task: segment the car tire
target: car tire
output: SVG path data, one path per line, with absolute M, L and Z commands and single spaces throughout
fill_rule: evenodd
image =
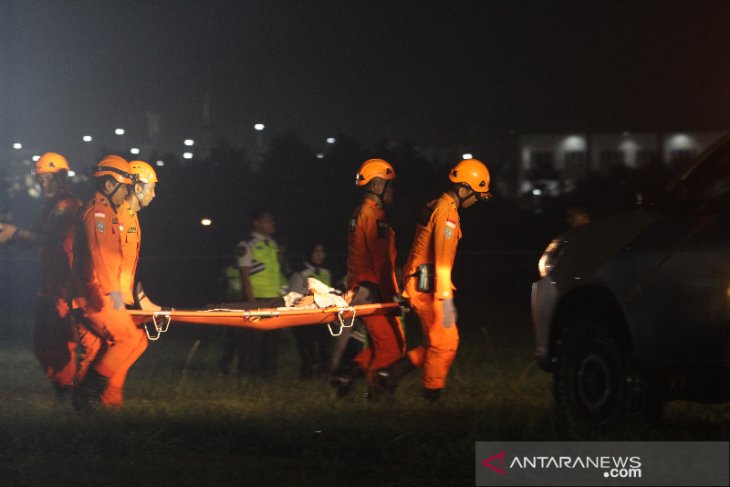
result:
M 580 324 L 576 323 L 564 330 L 562 337 L 558 342 L 556 353 L 557 362 L 553 374 L 553 391 L 560 415 L 571 425 L 598 426 L 607 426 L 623 422 L 627 417 L 632 404 L 632 371 L 630 355 L 627 344 L 611 329 L 610 324 L 583 317 Z

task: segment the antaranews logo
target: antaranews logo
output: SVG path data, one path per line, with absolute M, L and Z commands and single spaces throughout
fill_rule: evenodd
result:
M 682 485 L 690 487 L 729 486 L 730 470 L 728 460 L 730 453 L 730 442 L 724 441 L 708 442 L 680 441 L 647 442 L 633 441 L 478 441 L 475 446 L 474 469 L 476 486 L 512 486 L 516 485 L 535 486 L 551 485 L 570 486 L 640 485 L 651 486 Z
M 505 453 L 504 451 L 492 456 L 487 459 L 482 461 L 483 465 L 502 475 L 506 475 L 507 472 L 501 468 L 499 468 L 503 465 Z M 496 466 L 491 463 L 496 460 L 499 460 L 500 467 L 496 467 Z
M 558 470 L 562 469 L 573 470 L 596 470 L 602 472 L 603 478 L 642 478 L 642 462 L 640 456 L 515 456 L 510 461 L 508 458 L 508 467 L 509 471 L 528 470 Z M 483 466 L 501 475 L 508 475 L 504 468 L 506 451 L 502 451 L 482 461 Z

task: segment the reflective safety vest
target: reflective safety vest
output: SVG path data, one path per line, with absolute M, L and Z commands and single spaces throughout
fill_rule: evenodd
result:
M 273 240 L 269 239 L 268 242 L 260 239 L 252 239 L 248 245 L 248 249 L 251 253 L 252 263 L 249 273 L 252 289 L 255 298 L 268 298 L 280 296 L 280 289 L 284 283 L 282 282 L 280 264 L 278 258 L 278 246 Z
M 231 302 L 241 301 L 244 300 L 242 292 L 242 285 L 240 271 L 237 266 L 230 266 L 224 269 L 224 273 L 226 280 L 225 300 Z
M 310 277 L 314 278 L 326 285 L 331 287 L 332 285 L 331 274 L 329 270 L 325 268 L 320 267 L 316 267 L 308 263 L 305 263 L 306 268 L 300 273 L 305 280 Z

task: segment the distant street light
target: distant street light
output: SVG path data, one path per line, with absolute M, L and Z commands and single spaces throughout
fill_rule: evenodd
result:
M 35 162 L 39 160 L 40 159 L 40 155 L 34 155 L 32 158 L 33 161 Z
M 323 159 L 324 158 L 324 154 L 323 153 L 319 153 L 315 156 L 319 159 Z
M 265 125 L 261 123 L 257 123 L 254 125 L 254 129 L 258 131 L 260 131 L 264 130 L 265 126 Z
M 140 153 L 140 149 L 138 148 L 131 148 L 130 151 L 131 154 L 138 155 Z
M 122 128 L 119 128 L 115 129 L 115 134 L 118 135 L 123 135 L 125 134 L 125 130 Z
M 17 143 L 17 142 L 13 144 L 13 149 L 19 150 L 20 149 L 23 147 L 21 143 Z
M 74 177 L 76 175 L 75 171 L 71 170 L 70 171 L 69 170 L 67 174 L 68 176 L 69 177 Z
M 186 159 L 192 159 L 193 157 L 193 153 L 191 152 L 186 152 L 183 154 L 183 158 Z
M 157 160 L 156 162 L 156 166 L 161 167 L 163 167 L 165 165 L 164 161 L 160 160 Z
M 462 155 L 462 159 L 466 160 L 467 159 L 472 159 L 473 157 L 474 156 L 470 153 L 465 153 L 463 154 Z
M 187 146 L 193 146 L 194 144 L 194 140 L 192 139 L 187 139 L 184 141 L 184 145 Z
M 212 220 L 208 218 L 203 218 L 200 223 L 204 226 L 209 226 L 212 224 Z
M 82 140 L 85 142 L 91 142 L 93 140 L 92 136 L 88 135 L 86 135 L 82 137 Z
M 336 139 L 331 137 L 329 138 L 327 138 L 326 141 L 328 144 L 334 144 L 336 141 Z

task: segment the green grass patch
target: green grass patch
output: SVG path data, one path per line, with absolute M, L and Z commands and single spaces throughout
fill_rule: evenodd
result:
M 428 406 L 420 397 L 420 373 L 415 372 L 400 385 L 395 401 L 368 402 L 357 394 L 339 401 L 324 379 L 304 381 L 297 379 L 298 362 L 292 337 L 286 334 L 280 354 L 280 373 L 275 379 L 261 380 L 219 375 L 218 366 L 222 344 L 220 330 L 178 326 L 153 344 L 130 372 L 126 390 L 126 406 L 120 411 L 78 414 L 66 403 L 56 401 L 26 343 L 0 343 L 0 486 L 72 485 L 76 486 L 223 485 L 474 485 L 474 441 L 603 439 L 620 440 L 730 440 L 730 408 L 727 404 L 709 405 L 670 402 L 662 424 L 600 434 L 588 431 L 563 431 L 556 423 L 549 376 L 537 367 L 532 357 L 531 333 L 522 316 L 487 316 L 479 321 L 466 315 L 461 345 L 442 403 Z M 411 341 L 418 335 L 409 319 Z

